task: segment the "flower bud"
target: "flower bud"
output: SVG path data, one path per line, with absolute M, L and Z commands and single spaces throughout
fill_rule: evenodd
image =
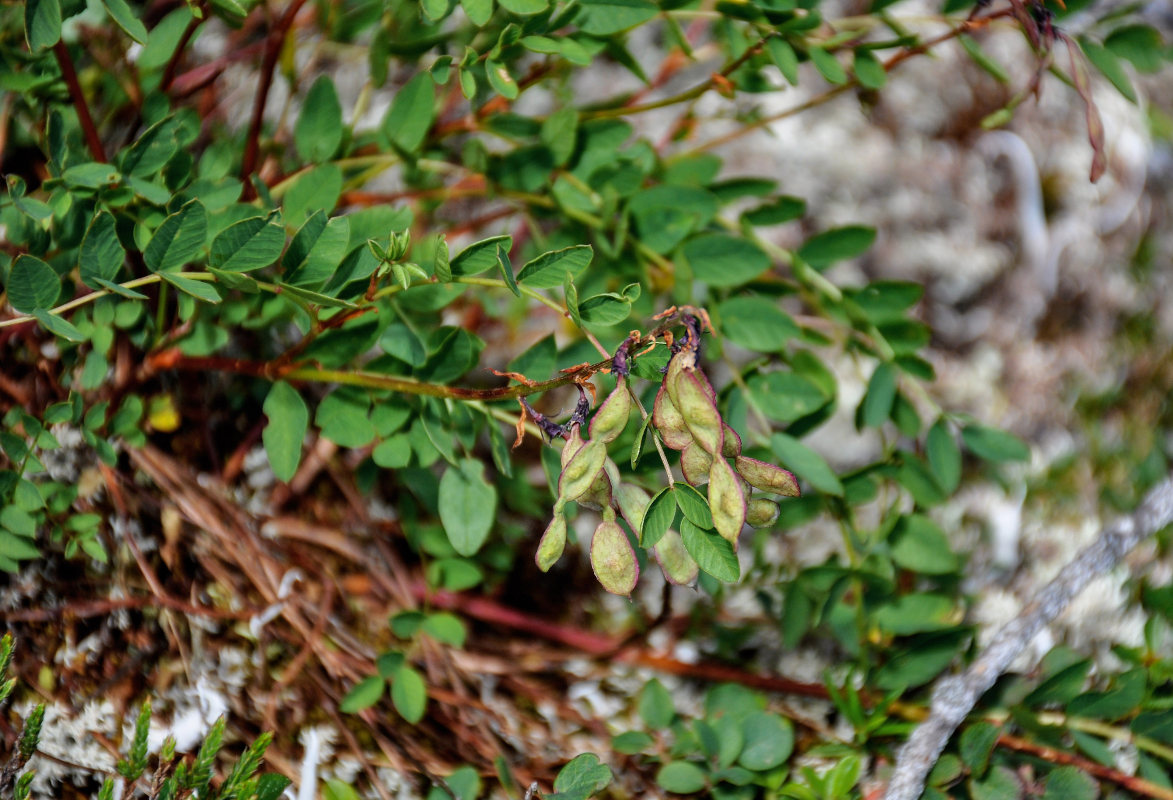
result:
M 592 439 L 609 443 L 618 437 L 623 431 L 627 423 L 632 405 L 631 397 L 624 379 L 618 379 L 615 388 L 595 413 L 590 425 L 589 434 Z
M 721 536 L 732 544 L 735 550 L 746 518 L 746 497 L 739 480 L 737 476 L 724 458 L 715 458 L 712 464 L 709 475 L 708 498 L 714 527 Z
M 792 497 L 800 496 L 799 486 L 795 477 L 792 473 L 774 465 L 744 456 L 738 456 L 735 461 L 737 472 L 752 486 L 762 491 Z
M 747 504 L 746 521 L 753 528 L 766 528 L 772 526 L 779 517 L 780 511 L 778 504 L 774 501 L 758 497 L 749 499 Z
M 546 572 L 561 556 L 564 551 L 567 537 L 567 525 L 565 517 L 560 508 L 555 511 L 554 516 L 540 540 L 535 556 L 535 561 L 538 567 L 542 572 Z
M 593 570 L 601 585 L 609 592 L 620 595 L 630 595 L 638 582 L 639 568 L 635 553 L 625 533 L 614 517 L 612 511 L 609 519 L 605 518 L 597 527 L 593 536 L 590 551 L 590 558 Z

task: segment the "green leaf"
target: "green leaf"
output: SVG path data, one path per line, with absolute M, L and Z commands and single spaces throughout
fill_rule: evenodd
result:
M 62 178 L 70 187 L 96 189 L 109 185 L 116 184 L 121 180 L 121 174 L 109 164 L 93 162 L 85 162 L 68 167 L 62 174 Z
M 516 80 L 510 73 L 507 67 L 499 61 L 490 59 L 485 61 L 485 72 L 490 86 L 502 96 L 509 100 L 515 100 L 519 95 L 520 91 Z
M 578 306 L 579 313 L 584 323 L 592 325 L 605 326 L 615 325 L 630 317 L 632 304 L 638 297 L 641 291 L 639 284 L 632 283 L 625 287 L 622 293 L 604 293 L 593 296 L 581 301 Z
M 384 679 L 376 675 L 365 678 L 350 690 L 338 706 L 343 713 L 354 713 L 374 706 L 382 697 L 385 685 Z
M 484 479 L 484 464 L 476 459 L 463 459 L 458 466 L 447 469 L 440 481 L 438 496 L 441 520 L 450 541 L 457 553 L 464 556 L 472 556 L 481 548 L 494 524 L 498 492 Z
M 206 238 L 207 224 L 207 215 L 203 205 L 198 199 L 192 199 L 186 203 L 177 211 L 167 217 L 155 232 L 143 253 L 144 261 L 151 270 L 157 272 L 176 270 L 195 258 L 203 246 Z
M 284 283 L 307 288 L 318 288 L 335 273 L 346 252 L 350 235 L 348 217 L 338 217 L 327 220 L 325 212 L 319 210 L 306 220 L 294 236 L 281 261 L 285 271 Z
M 1159 72 L 1163 64 L 1163 59 L 1169 57 L 1162 54 L 1165 44 L 1160 33 L 1151 26 L 1140 24 L 1133 24 L 1118 28 L 1109 35 L 1104 42 L 1105 47 L 1114 54 L 1131 62 L 1136 69 L 1145 73 Z
M 880 427 L 890 416 L 896 395 L 896 389 L 897 369 L 889 362 L 882 362 L 876 367 L 869 382 L 867 390 L 861 406 L 861 420 L 864 427 Z
M 391 685 L 391 695 L 393 704 L 396 710 L 405 720 L 414 725 L 418 723 L 422 718 L 426 709 L 427 699 L 427 690 L 423 677 L 413 668 L 403 665 L 394 675 Z
M 937 420 L 928 433 L 926 441 L 926 453 L 935 478 L 946 493 L 952 493 L 957 489 L 961 477 L 962 461 L 960 451 L 946 421 L 942 418 Z
M 60 294 L 61 284 L 59 276 L 47 263 L 36 257 L 22 254 L 13 262 L 6 287 L 8 302 L 16 311 L 27 314 L 39 309 L 47 310 L 53 306 Z
M 461 0 L 461 4 L 470 22 L 477 27 L 482 27 L 488 22 L 492 15 L 493 7 L 493 0 Z
M 748 381 L 751 399 L 766 416 L 778 422 L 789 423 L 811 414 L 826 405 L 831 398 L 813 381 L 802 375 L 786 371 L 779 371 L 756 375 Z
M 600 762 L 598 756 L 592 753 L 584 753 L 575 757 L 560 770 L 554 781 L 554 789 L 559 797 L 574 798 L 584 800 L 591 795 L 600 792 L 610 784 L 612 777 L 611 769 Z
M 790 722 L 774 714 L 762 711 L 758 711 L 750 714 L 743 719 L 741 725 L 744 742 L 738 761 L 745 768 L 759 772 L 770 770 L 786 762 L 793 750 L 795 739 L 793 727 Z
M 799 257 L 816 269 L 822 269 L 837 261 L 853 258 L 865 252 L 874 242 L 876 235 L 875 228 L 861 226 L 847 226 L 829 230 L 812 237 L 805 242 L 798 252 Z
M 497 250 L 497 262 L 503 280 L 512 293 L 517 297 L 521 297 L 521 293 L 514 275 L 512 265 L 507 250 L 503 249 L 499 244 Z
M 960 565 L 957 556 L 952 552 L 947 538 L 942 530 L 929 518 L 918 514 L 902 517 L 891 535 L 891 552 L 893 560 L 901 567 L 924 574 L 937 575 L 947 574 L 957 571 Z
M 960 623 L 962 616 L 953 598 L 944 595 L 924 593 L 915 593 L 902 596 L 893 601 L 880 606 L 872 615 L 873 620 L 880 630 L 895 635 L 903 635 L 952 628 Z
M 768 54 L 771 60 L 779 69 L 784 77 L 791 86 L 797 86 L 799 79 L 797 54 L 789 42 L 778 36 L 772 36 L 766 42 Z
M 527 16 L 534 15 L 546 10 L 549 4 L 548 0 L 498 0 L 500 6 L 510 12 L 518 15 Z
M 812 486 L 822 492 L 843 497 L 843 486 L 826 461 L 817 453 L 795 438 L 783 433 L 775 433 L 771 438 L 771 448 L 782 466 L 809 482 Z
M 982 459 L 993 462 L 1026 461 L 1030 459 L 1030 448 L 1017 437 L 1007 432 L 982 425 L 970 425 L 963 428 L 961 432 L 962 440 L 967 449 Z
M 671 695 L 658 679 L 652 678 L 641 689 L 637 703 L 638 712 L 648 729 L 653 731 L 666 730 L 671 724 L 676 715 L 676 711 Z
M 983 51 L 977 41 L 968 35 L 963 34 L 959 36 L 959 40 L 966 52 L 975 63 L 999 82 L 1005 84 L 1009 83 L 1009 76 L 1003 68 Z
M 176 136 L 176 122 L 174 117 L 166 117 L 147 128 L 124 153 L 121 159 L 121 168 L 123 173 L 129 176 L 147 178 L 158 172 L 175 155 L 179 146 Z
M 664 487 L 654 496 L 645 510 L 639 538 L 641 546 L 645 548 L 651 548 L 657 544 L 671 526 L 676 514 L 677 506 L 675 495 L 671 487 Z
M 107 211 L 101 211 L 92 220 L 79 248 L 79 264 L 81 281 L 90 287 L 96 289 L 101 288 L 94 278 L 110 281 L 115 279 L 125 259 L 125 252 L 117 236 L 114 217 Z
M 6 505 L 0 512 L 0 526 L 14 534 L 28 538 L 36 538 L 36 521 L 28 512 L 13 505 Z
M 629 755 L 634 755 L 643 752 L 654 743 L 654 739 L 648 734 L 641 731 L 628 731 L 613 737 L 612 742 L 612 748 L 617 752 Z
M 421 630 L 438 641 L 457 648 L 463 648 L 467 636 L 467 628 L 464 622 L 457 616 L 448 612 L 436 612 L 427 615 L 422 624 Z
M 729 287 L 741 285 L 757 277 L 771 267 L 770 257 L 755 244 L 745 239 L 725 234 L 703 234 L 687 241 L 681 251 L 691 266 L 696 279 L 715 287 Z
M 985 773 L 994 747 L 1000 734 L 1000 728 L 988 722 L 981 721 L 970 724 L 963 730 L 959 739 L 959 754 L 963 763 L 973 774 L 980 776 Z
M 211 245 L 209 265 L 228 272 L 244 272 L 262 268 L 275 262 L 280 256 L 285 244 L 285 232 L 283 227 L 275 222 L 276 216 L 275 212 L 266 217 L 251 217 L 232 224 L 217 235 Z
M 140 45 L 147 43 L 148 35 L 146 27 L 136 16 L 126 0 L 103 0 L 103 4 L 107 11 L 118 26 L 131 38 Z
M 507 369 L 524 375 L 533 380 L 545 380 L 554 372 L 557 362 L 557 345 L 554 335 L 550 334 L 537 342 L 528 349 L 508 363 Z
M 580 12 L 576 20 L 578 27 L 584 32 L 593 36 L 606 37 L 639 25 L 655 17 L 659 10 L 655 4 L 649 0 L 583 0 Z
M 381 131 L 393 145 L 409 153 L 414 153 L 419 150 L 434 120 L 435 84 L 425 72 L 421 71 L 398 91 L 381 124 Z
M 853 64 L 853 69 L 857 79 L 862 87 L 873 90 L 881 89 L 886 84 L 887 76 L 882 64 L 870 50 L 861 48 L 854 51 Z
M 706 786 L 706 774 L 701 768 L 692 762 L 682 761 L 672 761 L 663 765 L 656 774 L 656 784 L 666 791 L 678 794 L 693 794 L 699 792 Z
M 420 5 L 425 17 L 432 22 L 437 22 L 444 18 L 449 12 L 449 0 L 421 0 Z
M 1047 775 L 1044 786 L 1043 800 L 1096 800 L 1099 796 L 1099 786 L 1093 778 L 1081 770 L 1073 766 L 1061 766 L 1053 770 Z
M 566 273 L 571 273 L 572 277 L 576 277 L 584 269 L 589 266 L 593 258 L 593 248 L 589 245 L 577 245 L 563 249 L 544 253 L 526 263 L 516 277 L 518 282 L 534 288 L 554 288 L 561 286 Z
M 808 54 L 812 63 L 821 75 L 830 83 L 837 85 L 845 85 L 848 79 L 846 71 L 835 56 L 822 47 L 812 46 L 808 50 Z
M 327 75 L 321 75 L 315 80 L 306 96 L 294 130 L 294 140 L 299 156 L 306 162 L 324 162 L 332 158 L 342 141 L 344 130 L 341 106 L 333 79 Z
M 1080 38 L 1079 44 L 1088 59 L 1113 85 L 1124 97 L 1133 103 L 1137 102 L 1137 96 L 1125 69 L 1115 54 L 1110 50 L 1085 38 Z
M 271 388 L 264 402 L 263 409 L 268 421 L 262 435 L 263 444 L 275 476 L 286 483 L 293 477 L 300 461 L 303 441 L 309 422 L 309 413 L 305 402 L 294 388 L 285 382 L 276 382 Z
M 1065 704 L 1082 694 L 1092 665 L 1089 660 L 1077 660 L 1050 675 L 1023 699 L 1023 705 L 1035 707 L 1057 704 Z
M 729 542 L 716 533 L 699 528 L 687 519 L 683 519 L 679 528 L 686 549 L 702 570 L 718 580 L 733 583 L 740 578 L 740 567 L 737 556 Z
M 62 14 L 59 0 L 25 0 L 25 35 L 30 50 L 34 52 L 54 45 L 61 39 L 62 19 Z
M 479 274 L 498 265 L 498 247 L 503 248 L 506 252 L 512 248 L 512 237 L 508 235 L 499 235 L 471 244 L 450 261 L 451 274 L 457 276 L 469 276 Z
M 87 337 L 78 329 L 74 325 L 57 315 L 51 314 L 47 309 L 34 309 L 33 314 L 41 325 L 55 335 L 74 342 L 86 341 Z
M 775 302 L 761 296 L 734 297 L 720 304 L 717 309 L 717 316 L 722 334 L 738 345 L 757 352 L 770 353 L 782 351 L 790 340 L 800 336 L 800 331 L 793 319 L 779 308 Z
M 713 520 L 707 499 L 697 489 L 684 483 L 677 482 L 673 491 L 676 502 L 684 517 L 700 528 L 707 529 L 713 527 Z
M 342 447 L 357 448 L 367 445 L 375 439 L 376 433 L 369 416 L 369 398 L 345 388 L 340 388 L 333 391 L 321 401 L 315 414 L 315 422 L 322 432 L 322 436 Z
M 216 304 L 221 302 L 222 298 L 215 288 L 208 282 L 188 278 L 172 272 L 159 272 L 160 277 L 185 293 L 207 303 Z

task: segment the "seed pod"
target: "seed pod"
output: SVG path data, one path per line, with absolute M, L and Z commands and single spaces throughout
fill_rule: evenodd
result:
M 584 443 L 578 426 L 573 426 L 567 435 L 565 444 L 560 454 L 561 464 L 564 469 L 573 455 L 574 455 L 583 447 Z
M 695 486 L 707 482 L 710 469 L 714 458 L 695 440 L 681 451 L 681 467 L 686 481 Z
M 631 397 L 624 379 L 620 378 L 617 382 L 614 390 L 597 410 L 590 424 L 589 434 L 591 438 L 609 443 L 618 437 L 623 431 L 627 423 L 632 405 Z
M 557 509 L 552 519 L 540 540 L 535 556 L 535 561 L 538 567 L 542 572 L 546 572 L 563 554 L 567 538 L 567 525 L 565 517 L 561 509 Z
M 791 473 L 774 465 L 755 459 L 743 456 L 738 456 L 735 461 L 737 472 L 752 486 L 765 492 L 791 497 L 796 497 L 801 494 L 795 476 Z
M 675 405 L 679 405 L 677 394 L 676 381 L 683 372 L 693 370 L 695 366 L 695 354 L 688 351 L 680 351 L 670 359 L 665 374 L 663 385 L 666 389 L 669 397 Z
M 605 445 L 599 441 L 588 441 L 572 456 L 563 468 L 559 481 L 559 502 L 566 502 L 576 500 L 589 490 L 602 472 L 607 455 Z
M 667 394 L 666 383 L 661 386 L 657 393 L 653 409 L 653 422 L 665 445 L 671 449 L 680 450 L 684 449 L 693 439 L 678 409 Z
M 610 512 L 610 519 L 605 518 L 595 530 L 591 545 L 590 556 L 593 571 L 603 588 L 612 593 L 626 596 L 630 594 L 638 581 L 639 569 L 635 553 L 622 528 L 614 519 L 614 512 Z
M 709 474 L 708 498 L 714 527 L 721 536 L 733 545 L 735 551 L 738 546 L 738 541 L 746 516 L 746 497 L 737 476 L 724 458 L 715 458 Z
M 704 389 L 697 377 L 698 372 L 681 372 L 676 379 L 676 395 L 674 401 L 680 412 L 690 433 L 699 445 L 710 454 L 721 454 L 724 437 L 724 425 L 716 406 L 715 401 Z
M 595 480 L 584 494 L 578 498 L 577 502 L 581 505 L 592 510 L 601 510 L 612 506 L 613 487 L 619 485 L 620 478 L 617 466 L 610 458 L 605 458 L 603 466 Z
M 653 554 L 660 566 L 667 581 L 677 585 L 692 585 L 695 581 L 699 572 L 699 568 L 696 562 L 685 548 L 680 534 L 673 530 L 669 530 L 653 548 Z
M 745 521 L 753 528 L 766 528 L 772 526 L 779 517 L 780 511 L 778 504 L 774 501 L 759 497 L 748 500 Z
M 724 432 L 724 440 L 722 450 L 722 455 L 727 458 L 735 458 L 741 455 L 742 447 L 742 442 L 740 437 L 731 427 L 726 424 L 723 428 Z
M 647 491 L 640 487 L 629 483 L 618 483 L 614 490 L 614 496 L 621 514 L 637 537 L 642 529 L 644 516 L 651 498 Z

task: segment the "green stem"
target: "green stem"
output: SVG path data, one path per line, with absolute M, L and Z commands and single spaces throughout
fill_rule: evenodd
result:
M 48 314 L 61 315 L 66 312 L 115 293 L 102 288 L 49 310 Z M 162 279 L 159 275 L 153 274 L 119 284 L 122 288 L 133 289 L 143 286 L 159 283 Z M 214 282 L 216 278 L 211 273 L 203 272 L 181 272 L 176 273 L 178 277 L 200 281 Z M 23 324 L 36 320 L 32 315 L 24 315 L 0 321 L 0 328 Z M 279 288 L 262 282 L 261 287 L 273 290 Z

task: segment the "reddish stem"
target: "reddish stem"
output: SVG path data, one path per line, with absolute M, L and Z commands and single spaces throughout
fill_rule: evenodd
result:
M 53 51 L 77 114 L 89 149 L 95 161 L 106 163 L 107 159 L 102 142 L 92 118 L 87 102 L 80 86 L 75 68 L 67 46 L 60 40 L 53 45 Z

